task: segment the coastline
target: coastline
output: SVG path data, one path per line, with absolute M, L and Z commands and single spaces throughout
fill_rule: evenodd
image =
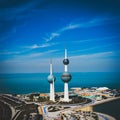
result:
M 116 99 L 115 99 L 111 101 L 110 101 L 100 104 L 94 106 L 93 109 L 94 111 L 102 113 L 107 114 L 113 117 L 117 120 L 119 120 L 120 116 L 120 98 Z
M 102 118 L 108 118 L 110 120 L 119 120 L 119 116 L 120 118 L 119 114 L 120 108 L 118 108 L 120 103 L 120 97 L 115 97 L 111 98 L 105 99 L 101 101 L 91 102 L 93 103 L 88 103 L 78 106 L 78 104 L 76 104 L 76 105 L 71 107 L 69 110 L 70 110 L 72 111 L 74 109 L 79 108 L 86 107 L 89 106 L 87 107 L 92 106 L 93 107 L 93 111 L 99 115 L 97 116 L 100 116 Z M 109 110 L 112 110 L 112 113 L 117 113 L 115 114 L 111 114 L 111 111 Z M 11 96 L 11 101 L 12 99 L 13 98 L 14 101 L 14 97 L 12 97 Z M 108 107 L 104 106 L 104 105 L 108 104 L 110 104 L 106 106 Z M 117 105 L 116 102 L 116 101 L 118 101 Z M 66 110 L 63 111 L 65 111 L 68 110 L 67 108 Z M 13 117 L 13 113 L 12 111 L 12 115 Z M 114 109 L 112 107 L 113 105 Z M 70 103 L 69 105 L 71 106 Z M 110 107 L 112 108 L 107 108 Z M 49 115 L 52 116 L 54 115 Z M 111 103 L 112 101 L 112 105 Z M 117 111 L 116 109 L 117 107 Z M 9 96 L 8 97 L 9 99 Z

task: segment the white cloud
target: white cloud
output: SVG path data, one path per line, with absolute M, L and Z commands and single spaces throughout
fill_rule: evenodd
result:
M 92 27 L 106 24 L 111 24 L 115 23 L 120 22 L 120 20 L 119 22 L 117 17 L 112 18 L 107 16 L 103 17 L 98 17 L 94 18 L 91 20 L 82 24 L 81 27 L 90 27 L 94 26 Z
M 116 54 L 114 52 L 110 51 L 107 52 L 94 53 L 90 54 L 78 55 L 69 57 L 70 62 L 70 66 L 69 67 L 70 71 L 74 71 L 89 72 L 96 72 L 94 71 L 98 72 L 97 71 L 101 72 L 106 71 L 114 71 L 114 68 L 119 68 L 117 67 L 119 66 L 115 67 L 116 64 L 118 64 L 118 61 L 117 63 L 115 58 L 114 60 L 114 56 L 116 56 Z
M 118 68 L 118 62 L 117 62 L 113 59 L 108 57 L 114 55 L 114 52 L 110 52 L 112 51 L 108 52 L 105 52 L 89 54 L 82 55 L 69 57 L 70 62 L 69 69 L 70 72 L 74 72 L 79 71 L 84 72 L 101 71 L 114 71 L 114 68 Z M 33 54 L 30 55 L 25 57 L 25 56 L 20 58 L 20 57 L 13 60 L 7 60 L 3 62 L 0 62 L 0 66 L 4 68 L 6 68 L 5 71 L 6 73 L 6 69 L 8 73 L 11 72 L 49 72 L 49 58 L 45 58 L 41 59 L 37 56 L 40 56 L 45 55 L 49 53 L 53 53 L 57 50 L 53 50 L 51 51 L 47 51 L 43 53 L 39 53 Z M 60 58 L 54 58 L 53 61 L 53 66 L 54 72 L 62 72 L 64 69 L 64 65 L 62 63 L 63 57 L 58 57 Z M 31 59 L 31 58 L 35 58 L 36 59 Z M 2 72 L 4 72 L 3 70 Z M 27 58 L 29 59 L 26 59 Z
M 62 32 L 73 29 L 79 28 L 80 26 L 80 24 L 68 24 L 70 25 L 66 26 L 60 30 Z
M 52 33 L 48 36 L 43 38 L 46 42 L 48 42 L 54 39 L 54 38 L 58 37 L 64 32 L 68 30 L 70 30 L 75 29 L 80 27 L 80 24 L 70 24 L 62 28 L 57 31 Z
M 59 50 L 48 50 L 48 51 L 44 51 L 44 52 L 36 52 L 36 53 L 26 54 L 21 56 L 16 56 L 16 58 L 13 59 L 13 61 L 21 61 L 22 60 L 22 61 L 24 60 L 24 61 L 29 61 L 30 60 L 31 61 L 31 59 L 37 59 L 38 58 L 38 59 L 41 59 L 39 57 L 41 57 L 41 56 L 46 56 L 46 55 L 48 56 L 50 54 L 55 52 Z M 30 58 L 32 58 L 30 59 Z
M 35 49 L 40 47 L 36 44 L 35 44 L 31 46 L 28 46 L 32 49 Z
M 119 45 L 120 44 L 120 42 L 110 43 L 110 44 L 104 44 L 104 45 L 100 45 L 100 46 L 99 45 L 94 47 L 90 47 L 85 49 L 81 49 L 81 50 L 75 50 L 75 51 L 71 51 L 71 53 L 78 53 L 78 52 L 81 52 L 82 53 L 83 51 L 90 51 L 90 50 L 98 49 L 99 48 L 100 49 L 101 48 L 102 49 L 102 48 L 110 47 L 114 45 Z M 86 42 L 86 41 L 92 41 L 92 39 L 89 40 L 77 41 L 76 42 Z M 97 41 L 97 39 L 93 39 L 93 40 L 96 40 Z M 103 38 L 103 40 L 105 40 L 105 38 Z M 107 38 L 106 39 L 107 39 Z M 99 40 L 99 39 L 98 39 Z M 102 40 L 102 39 L 101 40 Z
M 51 33 L 51 35 L 46 38 L 44 38 L 46 42 L 48 42 L 55 38 L 59 36 L 60 34 L 56 32 L 57 33 Z
M 33 53 L 29 55 L 25 56 L 28 57 L 32 57 L 30 58 L 37 57 L 51 53 L 53 53 L 59 50 L 50 50 L 48 51 L 36 53 Z
M 0 55 L 16 55 L 30 51 L 29 49 L 35 49 L 40 48 L 44 48 L 52 46 L 57 44 L 59 43 L 47 43 L 40 45 L 34 44 L 30 46 L 25 46 L 22 48 L 28 48 L 26 50 L 16 51 L 7 51 L 9 50 L 2 51 L 1 50 Z
M 81 55 L 75 56 L 70 57 L 70 59 L 74 59 L 83 58 L 87 59 L 90 58 L 102 58 L 111 56 L 115 55 L 115 53 L 110 51 L 108 52 L 103 52 L 90 54 Z
M 74 30 L 72 29 L 82 28 L 96 26 L 104 24 L 108 24 L 114 22 L 108 17 L 97 17 L 95 18 L 94 18 L 91 20 L 84 22 L 71 23 L 64 27 L 59 29 L 55 32 L 51 33 L 49 36 L 45 37 L 44 38 L 45 41 L 48 42 L 52 40 L 57 37 L 58 37 L 64 32 L 68 30 Z
M 1 53 L 0 51 L 0 55 L 7 55 L 16 54 L 20 54 L 22 52 L 18 52 L 6 51 L 2 51 Z
M 45 43 L 41 45 L 34 44 L 30 46 L 26 46 L 23 48 L 35 49 L 40 48 L 44 48 L 52 46 L 57 44 L 59 43 Z
M 109 37 L 105 37 L 92 39 L 79 40 L 73 41 L 74 42 L 82 42 L 95 41 L 108 40 L 119 38 L 120 38 L 120 36 L 107 36 Z

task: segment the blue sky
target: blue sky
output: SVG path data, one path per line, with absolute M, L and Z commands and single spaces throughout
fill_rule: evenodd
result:
M 1 0 L 0 3 L 0 73 L 14 73 L 49 72 L 49 62 L 51 57 L 53 61 L 54 72 L 62 72 L 64 68 L 62 61 L 64 57 L 64 49 L 67 48 L 70 62 L 69 69 L 70 72 L 116 72 L 120 71 L 120 62 L 119 64 L 120 56 L 120 1 L 118 0 L 33 0 Z

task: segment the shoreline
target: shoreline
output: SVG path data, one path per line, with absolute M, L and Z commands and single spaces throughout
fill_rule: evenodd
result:
M 93 97 L 87 99 L 91 99 L 91 102 L 87 103 L 77 104 L 78 103 L 72 104 L 63 104 L 64 107 L 65 106 L 69 106 L 70 108 L 62 110 L 57 111 L 53 113 L 49 112 L 50 117 L 52 116 L 57 117 L 58 114 L 62 111 L 67 112 L 65 111 L 69 111 L 71 112 L 78 109 L 83 110 L 83 111 L 88 107 L 89 107 L 92 109 L 89 111 L 94 112 L 95 112 L 99 114 L 102 119 L 102 115 L 98 113 L 103 113 L 103 117 L 106 116 L 107 120 L 118 120 L 119 114 L 120 109 L 118 110 L 116 112 L 116 108 L 118 109 L 119 105 L 117 104 L 116 106 L 111 104 L 112 103 L 116 104 L 116 101 L 119 101 L 118 103 L 120 104 L 120 96 L 109 96 L 112 92 L 115 92 L 115 90 L 111 90 L 108 92 L 103 92 L 99 91 L 96 89 L 95 88 L 94 92 L 92 88 L 85 88 L 79 91 L 75 91 L 79 88 L 75 88 L 73 89 L 77 89 L 73 91 L 69 91 L 71 96 L 75 95 L 82 96 L 84 98 L 86 98 L 86 96 L 105 95 L 109 97 L 105 98 L 99 97 L 98 98 L 102 98 L 101 99 L 97 99 L 97 98 L 98 97 L 91 98 Z M 46 97 L 46 95 L 43 94 L 39 92 L 36 92 L 39 94 L 28 93 L 30 94 L 22 94 L 24 95 L 16 94 L 14 97 L 14 94 L 2 94 L 1 97 L 2 99 L 2 95 L 4 99 L 8 100 L 6 102 L 2 101 L 4 105 L 9 100 L 10 100 L 10 104 L 13 105 L 14 108 L 17 108 L 14 106 L 14 102 L 18 105 L 16 101 L 16 100 L 20 100 L 21 104 L 23 101 L 28 104 L 32 102 L 33 103 L 39 105 L 47 106 L 47 109 L 50 106 L 55 106 L 57 107 L 62 106 L 62 104 L 55 104 L 57 103 L 47 105 L 47 102 L 43 104 L 41 103 L 44 101 L 38 101 L 40 102 L 36 101 L 41 99 L 37 99 L 40 97 L 40 93 L 42 98 Z M 57 95 L 62 97 L 62 94 L 65 92 L 56 92 Z M 110 108 L 112 111 L 113 109 L 112 113 L 118 113 L 116 114 L 111 114 L 111 110 L 109 113 Z M 120 92 L 116 90 L 116 93 L 113 94 L 117 94 Z M 47 94 L 47 97 L 49 96 L 49 93 L 44 93 Z M 12 110 L 12 117 L 14 116 L 13 113 L 14 113 Z M 106 104 L 110 104 L 106 107 L 105 106 Z M 112 105 L 114 108 L 114 109 L 111 107 Z M 11 108 L 10 105 L 9 108 Z M 29 100 L 31 101 L 26 101 Z M 108 107 L 110 106 L 111 108 Z M 108 114 L 108 118 L 107 116 Z M 85 109 L 84 108 L 85 106 Z
M 107 101 L 103 103 L 94 105 L 93 108 L 94 111 L 102 113 L 109 115 L 113 117 L 117 120 L 119 120 L 120 116 L 120 97 L 118 97 L 118 98 Z

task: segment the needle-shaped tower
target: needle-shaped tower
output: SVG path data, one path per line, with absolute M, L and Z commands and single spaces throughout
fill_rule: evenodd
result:
M 69 102 L 70 101 L 69 98 L 68 83 L 71 79 L 72 77 L 70 73 L 68 72 L 68 68 L 69 60 L 67 56 L 67 49 L 65 49 L 65 57 L 63 61 L 64 67 L 64 72 L 61 77 L 62 81 L 63 79 L 64 85 L 64 102 Z
M 53 75 L 52 64 L 52 59 L 50 62 L 50 75 L 48 77 L 48 81 L 50 84 L 50 99 L 51 101 L 55 101 L 55 96 L 54 87 L 54 83 L 56 79 L 57 78 Z

